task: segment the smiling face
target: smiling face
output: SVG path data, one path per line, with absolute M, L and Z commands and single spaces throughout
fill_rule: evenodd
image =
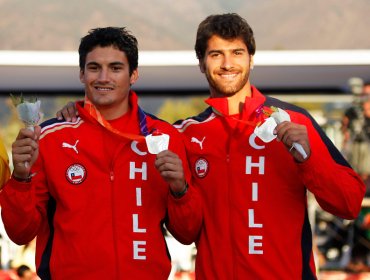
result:
M 244 100 L 246 96 L 250 96 L 251 92 L 249 78 L 250 70 L 253 65 L 253 56 L 249 55 L 247 47 L 241 38 L 237 38 L 229 40 L 224 39 L 214 34 L 208 41 L 204 58 L 200 62 L 200 69 L 205 74 L 209 84 L 211 95 L 211 97 L 235 97 Z
M 118 118 L 127 112 L 129 108 L 129 98 L 130 86 L 135 83 L 138 77 L 137 68 L 130 76 L 129 71 L 129 64 L 125 53 L 112 46 L 107 47 L 97 47 L 87 54 L 85 66 L 83 71 L 80 71 L 80 80 L 85 86 L 85 92 L 86 96 L 95 106 L 98 109 L 105 119 L 110 120 Z

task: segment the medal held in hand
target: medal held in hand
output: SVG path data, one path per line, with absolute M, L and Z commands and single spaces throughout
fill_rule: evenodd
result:
M 156 132 L 155 132 L 151 134 L 150 134 L 145 137 L 146 142 L 149 153 L 153 154 L 157 154 L 161 152 L 162 151 L 167 150 L 169 145 L 169 140 L 170 138 L 168 134 L 164 134 Z
M 268 118 L 260 125 L 255 128 L 254 132 L 260 139 L 266 143 L 270 142 L 276 138 L 277 137 L 273 132 L 276 126 L 280 123 L 284 121 L 290 121 L 290 117 L 288 113 L 285 111 L 279 108 L 274 108 L 274 110 Z M 292 148 L 296 149 L 302 156 L 305 160 L 307 157 L 307 155 L 301 144 L 297 143 L 293 143 Z

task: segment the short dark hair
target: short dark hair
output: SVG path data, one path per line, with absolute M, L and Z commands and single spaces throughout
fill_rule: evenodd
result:
M 226 13 L 228 14 L 212 15 L 209 16 L 199 24 L 196 37 L 195 50 L 198 59 L 203 59 L 207 48 L 208 41 L 213 35 L 217 35 L 225 39 L 229 39 L 242 38 L 247 47 L 249 55 L 255 55 L 256 46 L 253 31 L 247 21 L 235 13 Z
M 79 62 L 80 70 L 83 71 L 85 66 L 87 54 L 97 47 L 105 47 L 112 46 L 118 49 L 126 54 L 129 64 L 129 74 L 131 75 L 134 70 L 138 68 L 138 43 L 136 38 L 124 27 L 106 27 L 104 28 L 99 28 L 91 29 L 86 36 L 82 37 L 78 51 L 79 53 Z

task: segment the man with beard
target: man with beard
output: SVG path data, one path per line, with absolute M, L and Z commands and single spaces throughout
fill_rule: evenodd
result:
M 253 57 L 256 49 L 253 31 L 246 21 L 237 14 L 210 15 L 198 27 L 195 48 L 201 72 L 205 74 L 209 84 L 210 98 L 205 101 L 210 106 L 197 116 L 176 122 L 175 126 L 186 138 L 188 159 L 193 175 L 193 180 L 204 201 L 204 218 L 200 234 L 197 240 L 196 276 L 200 279 L 316 279 L 312 248 L 312 235 L 307 210 L 307 190 L 313 193 L 323 209 L 344 219 L 353 219 L 358 215 L 364 193 L 364 185 L 361 179 L 352 169 L 307 111 L 301 108 L 261 94 L 250 82 L 250 74 L 253 67 Z

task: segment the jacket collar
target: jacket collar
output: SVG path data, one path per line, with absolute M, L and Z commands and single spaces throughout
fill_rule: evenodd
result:
M 251 116 L 256 113 L 257 109 L 261 107 L 261 105 L 265 102 L 266 98 L 256 87 L 252 86 L 251 87 L 252 96 L 250 97 L 246 97 L 245 100 L 242 112 L 240 114 L 242 119 L 250 119 Z M 223 97 L 219 98 L 209 98 L 205 100 L 206 103 L 211 106 L 214 110 L 215 111 L 221 115 L 226 116 L 230 116 L 228 108 L 228 102 L 227 98 Z
M 130 121 L 125 122 L 124 128 L 117 128 L 112 126 L 109 121 L 105 120 L 104 118 L 92 103 L 87 100 L 83 101 L 77 101 L 76 105 L 80 115 L 84 120 L 88 120 L 92 122 L 96 122 L 110 131 L 118 135 L 134 140 L 141 139 L 144 137 L 143 133 L 143 129 L 141 128 L 142 124 L 146 130 L 146 120 L 145 113 L 139 108 L 138 103 L 138 98 L 135 92 L 131 90 L 129 94 L 129 104 L 130 110 L 125 114 L 125 118 Z M 140 111 L 141 114 L 137 113 Z
M 96 120 L 100 119 L 100 118 L 104 119 L 94 105 L 90 103 L 89 105 L 85 104 L 85 101 L 76 101 L 76 106 L 80 114 L 86 118 L 90 119 L 92 118 Z M 138 112 L 138 98 L 136 93 L 132 90 L 131 90 L 129 94 L 129 106 L 130 110 L 125 114 L 129 114 L 130 119 L 132 119 L 132 116 L 137 116 Z

